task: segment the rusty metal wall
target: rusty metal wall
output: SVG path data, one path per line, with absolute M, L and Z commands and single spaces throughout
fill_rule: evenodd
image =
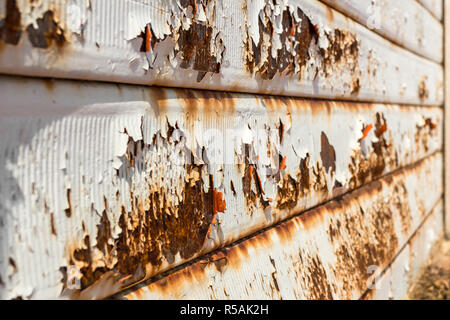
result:
M 417 1 L 280 1 L 276 0 L 204 1 L 97 0 L 45 1 L 6 0 L 0 6 L 0 132 L 0 298 L 104 298 L 115 294 L 115 298 L 288 298 L 313 299 L 402 298 L 430 249 L 416 244 L 424 238 L 430 246 L 441 233 L 443 151 L 443 110 L 442 23 Z M 375 270 L 385 272 L 379 278 L 381 290 L 368 290 Z M 420 252 L 405 262 L 405 248 L 420 248 Z M 393 278 L 403 282 L 397 290 L 388 286 Z M 406 264 L 414 271 L 400 275 Z M 403 3 L 403 16 L 394 15 Z M 380 22 L 372 14 L 382 12 Z M 432 2 L 420 1 L 430 9 Z
M 443 214 L 443 202 L 442 199 L 425 219 L 422 226 L 415 232 L 410 240 L 401 250 L 390 266 L 384 270 L 377 269 L 373 271 L 369 289 L 362 298 L 365 299 L 405 299 L 408 295 L 408 291 L 417 279 L 423 269 L 429 262 L 429 257 L 433 252 L 433 245 L 443 238 L 443 230 L 442 226 Z
M 433 209 L 440 200 L 443 190 L 440 178 L 442 169 L 442 154 L 438 153 L 433 156 L 369 184 L 353 192 L 310 211 L 246 240 L 208 256 L 183 269 L 147 285 L 142 285 L 119 296 L 130 299 L 332 299 L 359 299 L 366 291 L 371 283 L 371 277 L 375 269 L 384 270 L 421 222 Z M 423 185 L 436 187 L 432 192 L 423 192 Z
M 413 52 L 418 55 L 425 57 L 439 63 L 443 63 L 443 25 L 434 17 L 432 13 L 424 9 L 419 2 L 408 0 L 346 0 L 342 1 L 328 0 L 321 0 L 323 2 L 348 16 L 389 40 Z M 436 4 L 441 1 L 435 1 Z
M 317 0 L 264 1 L 259 0 L 219 1 L 108 0 L 46 1 L 9 0 L 1 2 L 5 8 L 0 8 L 0 44 L 0 72 L 27 75 L 194 88 L 225 91 L 237 91 L 270 94 L 415 104 L 441 105 L 443 101 L 443 73 L 441 64 L 420 57 L 396 45 Z M 424 36 L 413 35 L 413 40 L 397 41 L 439 62 L 443 59 L 434 55 L 442 49 L 442 25 L 426 16 L 415 14 L 416 5 L 406 7 L 415 18 L 398 32 L 411 31 L 408 26 L 418 24 L 417 30 L 429 31 L 423 43 L 427 49 L 420 45 Z
M 232 242 L 371 181 L 387 173 L 436 153 L 442 146 L 442 109 L 435 107 L 416 108 L 405 106 L 324 101 L 236 94 L 57 81 L 2 78 L 0 91 L 5 97 L 0 113 L 2 168 L 1 198 L 10 200 L 3 203 L 2 210 L 6 217 L 0 232 L 5 235 L 0 263 L 5 273 L 6 297 L 23 296 L 22 288 L 32 288 L 37 297 L 48 288 L 54 294 L 62 290 L 64 270 L 74 268 L 81 271 L 83 289 L 110 271 L 133 277 L 124 282 L 124 286 L 142 280 Z M 47 274 L 38 285 L 28 275 L 41 268 Z M 49 257 L 39 268 L 30 257 Z M 6 95 L 23 87 L 29 89 L 20 95 Z M 41 230 L 30 237 L 29 230 Z

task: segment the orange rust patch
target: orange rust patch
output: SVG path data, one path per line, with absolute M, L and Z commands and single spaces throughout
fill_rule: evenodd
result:
M 384 122 L 384 124 L 382 124 L 376 134 L 377 136 L 381 136 L 383 133 L 387 131 L 387 126 Z
M 184 108 L 190 113 L 188 114 L 196 115 L 200 113 L 210 114 L 213 113 L 217 114 L 218 113 L 222 114 L 225 112 L 229 113 L 233 113 L 235 109 L 236 97 L 228 92 L 216 92 L 214 91 L 200 90 L 182 89 L 176 88 L 178 89 L 174 89 L 178 98 L 182 101 Z
M 151 34 L 149 25 L 146 26 L 145 41 L 145 52 L 146 52 L 150 51 L 150 47 L 151 43 L 152 34 Z
M 373 127 L 373 126 L 374 125 L 370 124 L 366 126 L 362 129 L 362 137 L 357 141 L 359 142 L 365 139 Z
M 281 161 L 280 167 L 280 171 L 284 170 L 285 168 L 286 170 L 286 162 L 287 156 L 284 156 Z
M 429 148 L 429 141 L 436 133 L 437 135 L 436 129 L 437 125 L 436 124 L 432 122 L 431 118 L 426 118 L 423 125 L 416 125 L 415 142 L 417 148 L 425 150 L 425 152 L 428 152 Z
M 217 214 L 219 212 L 225 212 L 226 208 L 225 200 L 222 199 L 223 194 L 221 193 L 223 192 L 218 192 L 216 188 L 214 188 L 213 197 L 213 210 L 214 214 Z

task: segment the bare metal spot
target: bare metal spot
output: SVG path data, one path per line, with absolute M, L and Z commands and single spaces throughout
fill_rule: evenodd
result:
M 336 167 L 336 155 L 334 147 L 330 144 L 326 135 L 323 131 L 321 134 L 321 150 L 320 155 L 323 165 L 327 171 L 327 174 L 330 170 L 335 173 Z

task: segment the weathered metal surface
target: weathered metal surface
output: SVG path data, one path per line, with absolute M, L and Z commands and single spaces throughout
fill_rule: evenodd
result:
M 372 273 L 372 284 L 362 299 L 394 299 L 396 300 L 408 298 L 408 292 L 411 286 L 417 279 L 424 267 L 427 263 L 435 243 L 443 237 L 443 201 L 441 200 L 426 219 L 423 224 L 414 234 L 410 240 L 391 264 L 383 273 L 378 269 Z
M 423 56 L 439 63 L 443 62 L 443 25 L 424 7 L 414 0 L 346 0 L 342 1 L 328 0 L 321 0 L 325 3 L 355 20 L 389 40 L 419 55 Z
M 421 4 L 435 16 L 438 20 L 442 21 L 443 17 L 443 1 L 441 0 L 416 0 Z
M 149 277 L 241 238 L 370 181 L 379 176 L 428 156 L 442 148 L 442 108 L 336 102 L 187 90 L 178 90 L 77 82 L 0 78 L 2 105 L 0 112 L 0 218 L 0 255 L 1 295 L 5 298 L 20 296 L 33 298 L 57 296 L 65 286 L 65 274 L 74 269 L 83 289 L 110 271 L 132 277 L 119 284 L 125 286 Z
M 6 0 L 0 6 L 0 72 L 25 75 L 99 80 L 156 85 L 301 96 L 430 105 L 441 105 L 443 101 L 443 71 L 440 65 L 419 57 L 395 45 L 317 0 L 292 1 L 270 0 L 209 1 L 192 0 L 188 1 L 114 0 L 44 1 Z
M 440 178 L 442 167 L 442 155 L 438 153 L 414 165 L 366 185 L 353 192 L 294 218 L 232 246 L 223 249 L 161 279 L 146 285 L 142 284 L 118 296 L 130 299 L 350 299 L 360 298 L 370 285 L 374 269 L 384 270 L 442 196 L 443 187 Z M 422 191 L 425 185 L 428 192 Z

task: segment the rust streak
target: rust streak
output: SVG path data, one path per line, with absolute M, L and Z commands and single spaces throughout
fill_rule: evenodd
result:
M 2 40 L 6 43 L 14 45 L 18 44 L 22 33 L 21 18 L 21 14 L 17 5 L 16 0 L 7 0 L 6 5 L 6 17 L 0 21 L 0 40 Z

